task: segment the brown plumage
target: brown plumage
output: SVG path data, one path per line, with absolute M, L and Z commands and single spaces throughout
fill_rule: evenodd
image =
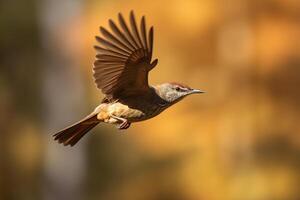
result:
M 81 121 L 55 134 L 54 139 L 63 144 L 72 146 L 78 142 L 85 134 L 99 123 L 104 122 L 118 125 L 119 129 L 127 129 L 131 123 L 148 119 L 157 115 L 165 109 L 190 94 L 197 93 L 201 93 L 202 91 L 193 89 L 182 84 L 174 83 L 167 83 L 156 86 L 149 86 L 148 81 L 148 72 L 158 64 L 158 59 L 152 61 L 153 45 L 153 26 L 147 31 L 145 18 L 144 15 L 138 25 L 132 10 L 129 17 L 130 25 L 129 27 L 120 13 L 118 16 L 119 26 L 109 19 L 109 24 L 111 32 L 103 27 L 99 27 L 102 37 L 96 35 L 96 39 L 99 45 L 93 46 L 97 52 L 93 70 L 93 74 L 97 87 L 106 95 L 100 105 L 87 117 Z
M 93 115 L 88 116 L 84 119 L 79 122 L 66 128 L 55 134 L 54 135 L 56 141 L 57 139 L 59 143 L 64 143 L 62 144 L 68 145 L 68 144 L 72 146 L 78 142 L 86 133 L 98 124 L 99 124 L 99 120 L 97 120 L 97 115 L 95 114 L 91 114 Z
M 148 72 L 158 63 L 155 60 L 151 65 L 153 41 L 153 27 L 151 27 L 147 37 L 146 30 L 145 16 L 142 19 L 140 25 L 142 34 L 138 30 L 135 18 L 133 12 L 130 13 L 130 30 L 122 15 L 118 15 L 121 28 L 120 28 L 111 20 L 109 20 L 109 24 L 113 33 L 111 33 L 101 26 L 99 31 L 102 33 L 103 37 L 96 36 L 96 40 L 100 43 L 101 46 L 94 46 L 97 52 L 96 59 L 94 63 L 94 76 L 97 87 L 102 90 L 103 93 L 107 95 L 108 98 L 117 99 L 124 94 L 131 94 L 143 92 L 149 89 L 148 80 Z

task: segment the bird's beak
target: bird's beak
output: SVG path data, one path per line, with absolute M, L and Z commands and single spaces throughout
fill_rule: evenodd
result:
M 197 89 L 192 89 L 190 93 L 191 94 L 201 93 L 205 93 L 205 91 Z

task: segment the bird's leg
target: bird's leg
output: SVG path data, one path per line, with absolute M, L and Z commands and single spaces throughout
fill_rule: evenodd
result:
M 125 129 L 129 128 L 131 124 L 128 120 L 123 118 L 112 115 L 111 116 L 111 117 L 117 120 L 121 121 L 121 122 L 118 127 L 118 129 L 122 130 Z

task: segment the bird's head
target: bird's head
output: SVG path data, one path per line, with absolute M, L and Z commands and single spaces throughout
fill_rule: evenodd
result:
M 156 90 L 161 98 L 171 103 L 175 103 L 181 100 L 185 97 L 189 95 L 194 94 L 204 93 L 204 91 L 196 89 L 193 89 L 186 85 L 173 82 L 171 83 L 166 83 L 156 86 Z

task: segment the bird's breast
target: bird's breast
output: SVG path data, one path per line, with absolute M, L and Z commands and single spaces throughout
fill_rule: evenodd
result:
M 130 121 L 135 121 L 143 117 L 145 114 L 142 110 L 131 108 L 127 105 L 117 102 L 115 103 L 113 103 L 108 106 L 108 111 L 109 115 L 111 115 L 119 117 L 124 118 Z
M 146 120 L 151 118 L 157 115 L 164 110 L 161 106 L 154 104 L 149 103 L 145 103 L 141 106 L 137 107 L 132 107 L 128 105 L 118 102 L 114 102 L 116 103 L 110 103 L 106 104 L 106 103 L 100 105 L 99 107 L 99 111 L 97 112 L 101 113 L 101 115 L 103 119 L 102 120 L 109 123 L 116 123 L 112 121 L 111 116 L 115 116 L 121 118 L 127 119 L 130 122 L 136 122 Z
M 146 93 L 137 95 L 127 96 L 117 100 L 115 102 L 111 102 L 103 103 L 99 106 L 100 110 L 105 113 L 104 117 L 107 116 L 107 117 L 114 116 L 121 118 L 126 119 L 130 122 L 134 122 L 146 120 L 152 118 L 160 113 L 168 107 L 168 102 L 167 102 L 159 97 L 153 88 Z M 113 123 L 106 119 L 102 121 L 108 121 L 109 123 Z

